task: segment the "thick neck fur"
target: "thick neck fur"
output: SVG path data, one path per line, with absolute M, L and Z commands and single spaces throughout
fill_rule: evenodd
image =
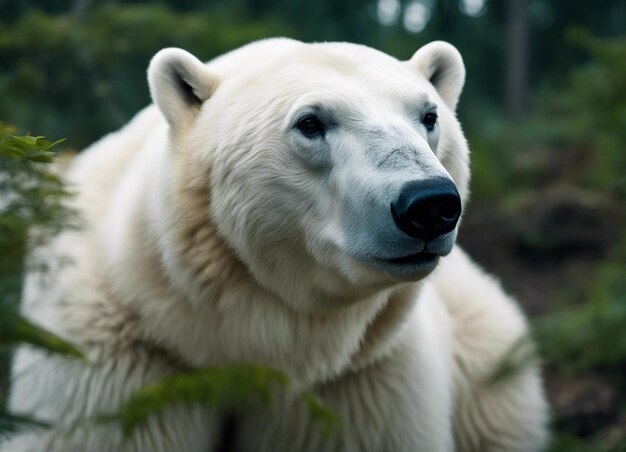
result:
M 379 359 L 393 347 L 416 297 L 417 285 L 408 285 L 381 291 L 349 305 L 314 313 L 299 312 L 258 283 L 218 234 L 209 214 L 210 193 L 203 175 L 188 178 L 193 172 L 181 165 L 155 164 L 155 160 L 171 158 L 165 149 L 150 149 L 150 155 L 143 149 L 129 174 L 136 174 L 137 167 L 144 168 L 140 176 L 149 180 L 123 181 L 115 196 L 110 219 L 116 233 L 106 241 L 117 245 L 107 268 L 117 298 L 136 309 L 144 321 L 143 340 L 154 342 L 175 354 L 191 366 L 206 366 L 231 362 L 257 362 L 285 371 L 303 383 L 310 384 L 325 381 Z M 197 162 L 189 161 L 188 165 L 197 166 Z

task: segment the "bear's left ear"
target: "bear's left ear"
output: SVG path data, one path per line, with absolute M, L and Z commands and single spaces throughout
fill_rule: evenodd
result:
M 418 49 L 409 61 L 408 64 L 418 69 L 435 88 L 445 103 L 454 111 L 458 102 L 465 80 L 465 67 L 461 56 L 457 49 L 449 43 L 442 41 L 434 41 Z
M 218 84 L 217 78 L 211 74 L 207 66 L 190 53 L 178 48 L 167 48 L 158 52 L 151 60 L 148 70 L 148 79 L 152 99 L 166 118 L 173 130 L 179 129 L 182 125 L 190 123 L 198 113 L 202 104 L 211 96 Z

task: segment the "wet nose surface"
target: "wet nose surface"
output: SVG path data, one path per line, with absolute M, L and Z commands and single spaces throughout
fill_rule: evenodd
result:
M 454 230 L 462 211 L 460 196 L 453 182 L 446 179 L 436 179 L 434 180 L 412 181 L 403 186 L 398 198 L 391 203 L 391 213 L 396 226 L 403 232 L 411 237 L 428 241 Z

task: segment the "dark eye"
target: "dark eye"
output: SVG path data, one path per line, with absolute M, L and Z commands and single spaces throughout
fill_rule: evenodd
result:
M 318 118 L 312 115 L 309 115 L 304 117 L 298 121 L 297 125 L 300 131 L 305 135 L 310 137 L 316 135 L 323 134 L 324 130 L 324 126 Z
M 436 113 L 435 113 L 430 112 L 425 114 L 422 120 L 422 122 L 428 131 L 432 131 L 434 128 L 438 117 Z

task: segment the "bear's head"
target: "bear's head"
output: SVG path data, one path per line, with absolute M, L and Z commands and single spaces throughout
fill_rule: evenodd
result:
M 368 47 L 344 43 L 305 44 L 286 39 L 273 39 L 252 44 L 205 64 L 181 49 L 164 49 L 153 58 L 148 72 L 153 99 L 169 124 L 169 148 L 172 166 L 185 168 L 183 178 L 206 186 L 206 222 L 212 222 L 221 239 L 258 283 L 297 309 L 308 310 L 349 303 L 396 285 L 425 278 L 453 248 L 469 178 L 468 148 L 454 111 L 464 83 L 465 69 L 459 52 L 450 44 L 435 41 L 419 49 L 409 61 L 401 61 Z

